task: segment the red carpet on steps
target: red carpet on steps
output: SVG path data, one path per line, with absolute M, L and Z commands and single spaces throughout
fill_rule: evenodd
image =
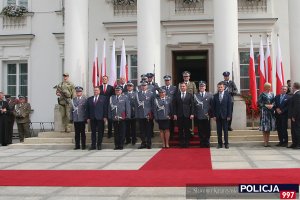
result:
M 156 155 L 139 170 L 0 170 L 0 186 L 40 186 L 85 187 L 184 187 L 188 184 L 194 184 L 206 186 L 234 186 L 242 183 L 249 184 L 257 183 L 282 184 L 287 183 L 292 184 L 300 184 L 300 169 L 266 169 L 232 170 L 212 170 L 211 165 L 209 149 L 166 149 L 162 150 Z

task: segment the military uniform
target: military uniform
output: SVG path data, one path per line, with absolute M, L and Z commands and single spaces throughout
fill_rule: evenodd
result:
M 66 132 L 70 132 L 71 130 L 69 122 L 70 122 L 70 111 L 72 107 L 71 102 L 71 101 L 74 97 L 75 92 L 75 88 L 74 84 L 69 81 L 64 81 L 62 82 L 56 86 L 56 91 L 57 95 L 59 92 L 60 96 L 58 98 L 59 110 L 61 114 L 62 118 L 62 123 L 64 127 L 64 131 Z M 67 72 L 66 74 L 65 72 L 64 76 L 68 76 Z
M 82 149 L 86 149 L 86 134 L 85 130 L 86 118 L 86 106 L 87 98 L 83 96 L 79 96 L 81 97 L 74 97 L 72 100 L 71 105 L 72 105 L 70 113 L 70 120 L 74 123 L 75 135 L 75 149 L 80 149 L 80 140 L 81 142 L 81 147 Z M 83 88 L 81 87 L 77 87 L 75 88 L 76 92 L 82 92 L 83 90 Z
M 226 81 L 225 79 L 223 82 L 224 83 L 225 91 L 227 91 L 231 96 L 232 100 L 232 104 L 231 109 L 232 107 L 231 113 L 233 113 L 234 100 L 234 96 L 238 93 L 238 90 L 235 83 L 231 80 Z M 229 120 L 228 121 L 228 130 L 232 130 L 231 125 L 232 121 L 232 116 L 231 114 L 231 119 Z M 223 76 L 227 76 L 227 78 L 230 74 L 230 72 L 227 72 L 227 71 L 223 73 Z
M 127 97 L 127 96 L 122 94 L 120 95 L 113 95 L 110 97 L 108 113 L 108 118 L 113 121 L 114 131 L 114 136 L 115 150 L 122 150 L 123 148 L 125 136 L 126 128 L 126 119 L 128 119 L 131 117 L 131 113 L 130 102 Z M 116 87 L 115 91 L 116 90 L 122 90 L 121 87 Z
M 138 148 L 146 148 L 146 147 L 150 149 L 152 144 L 151 141 L 152 134 L 151 131 L 151 120 L 153 120 L 152 106 L 153 98 L 153 94 L 151 91 L 147 90 L 148 91 L 139 91 L 136 96 L 135 105 L 135 115 L 136 117 L 139 121 L 140 134 L 142 142 L 140 147 Z M 142 85 L 147 85 L 147 83 L 143 81 Z
M 2 100 L 0 100 L 0 141 L 2 145 L 3 146 L 7 146 L 10 141 L 9 137 L 8 128 L 8 123 L 7 123 L 9 112 L 10 112 L 8 103 L 6 101 Z M 6 109 L 6 111 L 4 110 L 2 109 Z
M 160 131 L 161 130 L 164 130 L 169 129 L 170 125 L 169 124 L 169 120 L 171 119 L 172 115 L 172 103 L 170 98 L 168 97 L 163 98 L 157 97 L 154 100 L 153 105 L 153 109 L 154 119 L 158 122 Z M 164 89 L 163 91 L 165 91 Z
M 200 147 L 210 147 L 210 139 L 211 131 L 210 122 L 211 108 L 213 95 L 209 92 L 200 92 L 194 95 L 194 112 L 195 120 L 197 121 L 198 129 L 198 133 L 200 140 Z M 200 84 L 207 85 L 203 82 L 200 82 Z
M 131 114 L 130 118 L 126 120 L 126 144 L 132 143 L 132 145 L 135 145 L 137 140 L 136 135 L 136 127 L 135 110 L 136 92 L 134 91 L 130 91 L 132 92 L 127 91 L 127 92 L 123 94 L 126 95 L 130 103 L 131 113 Z M 130 81 L 128 81 L 127 85 L 132 85 L 133 87 L 133 83 Z
M 26 138 L 30 137 L 30 117 L 31 107 L 29 103 L 19 103 L 15 105 L 14 114 L 16 118 L 16 122 L 18 127 L 20 142 L 24 142 L 24 138 Z M 20 96 L 19 98 L 25 98 L 21 96 Z
M 7 121 L 8 140 L 8 144 L 12 144 L 13 128 L 15 120 L 15 117 L 13 113 L 15 105 L 16 105 L 16 102 L 13 100 L 12 100 L 10 95 L 5 95 L 6 101 L 8 102 L 9 108 L 10 111 L 8 112 Z

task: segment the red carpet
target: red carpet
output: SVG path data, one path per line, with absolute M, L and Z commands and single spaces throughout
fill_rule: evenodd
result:
M 159 152 L 142 167 L 141 170 L 195 170 L 208 169 L 212 169 L 210 150 L 211 149 L 202 149 L 196 148 L 182 149 L 172 148 L 170 149 L 164 149 Z
M 248 184 L 258 183 L 279 184 L 300 184 L 300 169 L 266 169 L 244 170 L 211 170 L 210 152 L 209 149 L 197 149 L 170 149 L 162 150 L 156 155 L 139 170 L 0 170 L 0 186 L 53 186 L 76 187 L 184 187 L 188 184 L 194 184 L 206 186 L 231 186 L 243 183 Z

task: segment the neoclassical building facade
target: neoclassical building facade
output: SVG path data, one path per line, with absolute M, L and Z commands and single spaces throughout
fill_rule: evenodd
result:
M 10 17 L 0 14 L 0 65 L 1 75 L 0 90 L 15 96 L 22 94 L 27 96 L 33 107 L 32 122 L 49 122 L 54 121 L 53 112 L 56 99 L 53 88 L 61 79 L 61 73 L 66 72 L 70 73 L 71 79 L 75 84 L 83 86 L 87 95 L 92 93 L 92 65 L 94 56 L 95 40 L 99 39 L 99 62 L 101 62 L 103 40 L 106 39 L 107 74 L 110 75 L 110 69 L 112 41 L 116 40 L 117 62 L 119 66 L 122 40 L 125 40 L 129 73 L 129 78 L 137 83 L 140 75 L 149 72 L 156 72 L 156 82 L 163 84 L 163 75 L 168 74 L 173 77 L 173 83 L 177 84 L 181 79 L 181 72 L 187 70 L 192 73 L 191 79 L 195 81 L 203 80 L 207 82 L 210 91 L 216 91 L 216 85 L 222 78 L 222 71 L 230 71 L 240 91 L 245 92 L 249 89 L 248 76 L 248 65 L 250 42 L 250 35 L 253 37 L 256 59 L 261 36 L 265 47 L 269 36 L 273 68 L 273 80 L 275 80 L 275 66 L 277 47 L 277 34 L 280 38 L 285 77 L 294 81 L 300 81 L 300 36 L 300 0 L 144 0 L 0 0 L 0 9 L 10 5 L 24 6 L 29 10 L 21 17 Z

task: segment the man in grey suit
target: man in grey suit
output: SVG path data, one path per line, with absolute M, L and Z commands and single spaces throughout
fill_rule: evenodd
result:
M 197 121 L 198 129 L 198 133 L 200 140 L 200 147 L 203 148 L 209 148 L 210 146 L 210 137 L 211 133 L 210 120 L 211 108 L 213 95 L 209 92 L 206 92 L 206 82 L 204 81 L 200 81 L 199 84 L 199 93 L 195 94 L 194 97 L 194 106 L 195 118 Z
M 152 106 L 153 100 L 153 95 L 152 91 L 148 90 L 147 87 L 148 86 L 147 82 L 142 82 L 141 85 L 141 91 L 138 92 L 136 96 L 135 103 L 135 115 L 138 120 L 139 124 L 140 131 L 140 135 L 142 142 L 140 147 L 138 148 L 141 149 L 146 148 L 151 149 L 152 142 L 151 141 L 152 134 L 151 131 L 151 120 L 153 120 Z
M 216 121 L 217 126 L 218 144 L 217 148 L 221 148 L 223 147 L 222 136 L 222 129 L 224 132 L 224 140 L 225 148 L 229 150 L 228 135 L 228 122 L 231 118 L 232 114 L 231 112 L 232 110 L 231 105 L 232 107 L 232 99 L 230 95 L 227 91 L 224 90 L 224 82 L 219 82 L 218 85 L 218 93 L 216 93 L 213 97 L 213 105 L 212 107 L 214 120 Z
M 71 107 L 70 120 L 74 123 L 75 135 L 75 146 L 74 150 L 80 149 L 80 140 L 81 142 L 81 147 L 83 150 L 86 149 L 86 135 L 85 131 L 86 117 L 86 103 L 87 99 L 83 95 L 83 88 L 79 86 L 78 85 L 75 89 L 76 93 L 76 97 L 73 98 L 71 102 L 72 108 Z

